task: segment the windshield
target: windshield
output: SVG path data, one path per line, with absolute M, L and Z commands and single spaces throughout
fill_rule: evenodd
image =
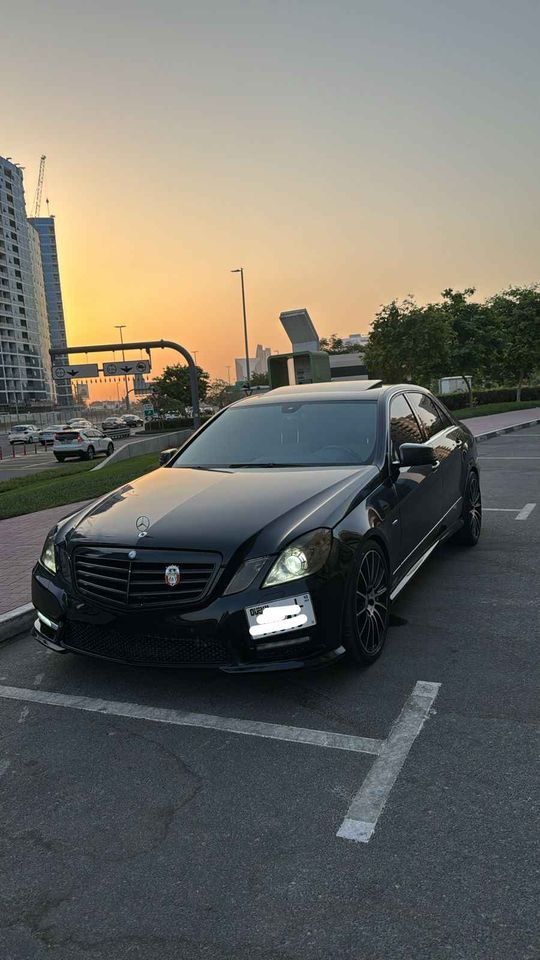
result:
M 376 437 L 376 401 L 312 401 L 266 404 L 230 408 L 202 432 L 174 462 L 173 467 L 201 466 L 205 467 L 234 466 L 242 467 L 257 466 L 361 465 L 372 462 Z

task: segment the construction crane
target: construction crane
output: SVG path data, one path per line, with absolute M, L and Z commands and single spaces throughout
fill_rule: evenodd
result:
M 33 210 L 33 217 L 36 218 L 40 216 L 40 212 L 44 179 L 46 155 L 42 155 L 40 161 L 40 165 Z

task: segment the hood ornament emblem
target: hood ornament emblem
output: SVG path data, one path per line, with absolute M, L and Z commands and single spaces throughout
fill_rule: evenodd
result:
M 136 528 L 138 532 L 138 537 L 140 538 L 146 536 L 148 529 L 150 525 L 150 519 L 146 516 L 139 516 L 136 521 Z
M 179 567 L 176 565 L 168 565 L 165 570 L 165 582 L 169 587 L 173 587 L 177 586 L 181 579 Z

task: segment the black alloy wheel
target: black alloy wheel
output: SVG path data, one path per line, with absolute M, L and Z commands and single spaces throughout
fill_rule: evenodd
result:
M 389 572 L 386 557 L 382 549 L 374 540 L 363 546 L 357 557 L 350 575 L 348 593 L 348 606 L 344 628 L 344 645 L 355 662 L 363 664 L 369 664 L 375 661 L 382 651 L 387 635 L 389 611 Z
M 107 457 L 111 456 L 114 451 L 114 447 L 112 443 L 109 443 L 107 447 L 106 454 Z
M 463 544 L 471 546 L 476 545 L 480 537 L 482 520 L 482 506 L 480 485 L 478 475 L 475 471 L 471 471 L 468 478 L 463 504 L 463 508 L 462 515 L 463 525 L 456 535 L 457 541 Z

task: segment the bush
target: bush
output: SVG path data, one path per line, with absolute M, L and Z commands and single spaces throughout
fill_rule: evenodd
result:
M 145 423 L 145 432 L 169 432 L 184 429 L 193 429 L 193 418 L 179 417 L 178 418 L 165 420 L 159 419 L 152 420 Z M 201 417 L 201 423 L 206 422 L 210 417 Z
M 491 403 L 508 403 L 516 400 L 516 387 L 504 387 L 501 388 L 473 391 L 473 406 Z M 459 393 L 443 394 L 439 395 L 442 402 L 446 405 L 449 410 L 463 409 L 469 406 L 469 394 L 461 392 Z M 540 401 L 540 386 L 523 387 L 521 393 L 521 401 Z

